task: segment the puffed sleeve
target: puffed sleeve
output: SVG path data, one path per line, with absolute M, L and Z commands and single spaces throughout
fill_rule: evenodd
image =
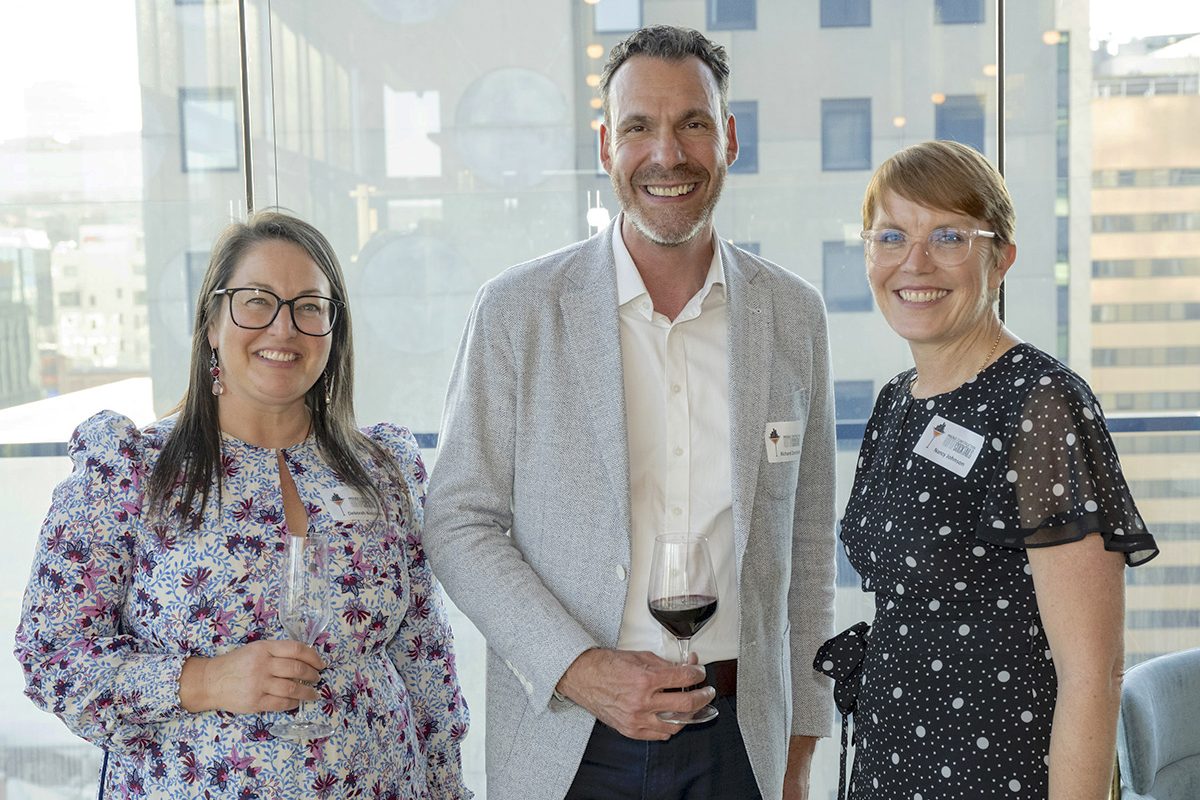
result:
M 412 514 L 399 521 L 405 537 L 405 555 L 411 593 L 409 604 L 397 635 L 388 646 L 388 651 L 412 699 L 419 742 L 425 755 L 427 784 L 431 800 L 457 800 L 473 796 L 462 780 L 460 745 L 469 728 L 469 713 L 460 688 L 455 662 L 453 635 L 443 603 L 441 590 L 434 580 L 421 539 L 428 476 L 415 439 L 408 429 L 388 424 L 381 424 L 368 429 L 367 434 L 394 454 L 406 483 L 409 502 L 401 505 L 401 514 L 409 507 Z
M 1019 414 L 1011 421 L 1004 438 L 991 442 L 1004 454 L 991 481 L 976 536 L 994 544 L 1012 547 L 1038 547 L 1075 541 L 1095 532 L 1103 537 L 1106 549 L 1123 553 L 1130 567 L 1146 562 L 1159 553 L 1154 538 L 1145 528 L 1120 467 L 1117 454 L 1096 398 L 1084 382 L 1072 372 L 1058 367 L 1037 378 Z
M 68 444 L 74 472 L 54 490 L 51 506 L 42 527 L 15 639 L 15 654 L 23 668 L 27 695 L 40 707 L 57 715 L 75 734 L 106 749 L 127 753 L 145 746 L 146 737 L 153 738 L 153 726 L 186 713 L 179 704 L 178 680 L 185 656 L 156 652 L 150 644 L 124 632 L 121 619 L 133 568 L 146 476 L 141 435 L 129 419 L 107 410 L 81 423 Z

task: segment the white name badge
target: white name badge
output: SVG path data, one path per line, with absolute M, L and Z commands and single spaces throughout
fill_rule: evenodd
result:
M 323 509 L 336 521 L 351 522 L 376 519 L 378 515 L 375 505 L 366 497 L 353 488 L 345 486 L 337 486 L 330 488 L 322 489 L 320 493 Z
M 768 422 L 765 429 L 766 452 L 770 463 L 790 462 L 800 460 L 802 448 L 804 425 L 801 421 Z
M 966 477 L 975 463 L 984 444 L 984 437 L 939 415 L 934 415 L 912 451 L 962 477 Z

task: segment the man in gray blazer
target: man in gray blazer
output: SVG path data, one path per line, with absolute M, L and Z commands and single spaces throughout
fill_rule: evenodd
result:
M 553 800 L 585 798 L 805 798 L 812 747 L 833 723 L 830 687 L 810 666 L 818 645 L 832 634 L 834 422 L 824 306 L 814 288 L 789 272 L 718 239 L 711 219 L 727 169 L 737 155 L 736 125 L 727 108 L 728 68 L 724 50 L 694 31 L 658 26 L 639 31 L 614 48 L 602 77 L 601 155 L 623 211 L 611 226 L 589 239 L 506 271 L 479 290 L 452 374 L 426 516 L 425 547 L 445 590 L 488 639 L 486 746 L 489 800 Z M 649 553 L 656 532 L 693 531 L 707 535 L 717 570 L 719 611 L 693 641 L 702 669 L 672 663 L 673 645 L 646 609 Z M 721 713 L 714 722 L 680 727 L 658 719 L 656 711 L 694 711 L 712 700 Z

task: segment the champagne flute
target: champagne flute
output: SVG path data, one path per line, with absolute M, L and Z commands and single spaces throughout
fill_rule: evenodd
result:
M 325 535 L 309 531 L 307 536 L 287 535 L 281 574 L 280 622 L 290 637 L 311 647 L 332 619 L 332 588 L 329 573 L 330 543 Z M 301 702 L 295 718 L 278 721 L 269 730 L 273 736 L 301 742 L 330 735 L 334 729 L 328 721 L 303 714 L 306 703 Z
M 681 665 L 690 661 L 690 640 L 713 616 L 717 608 L 717 587 L 706 538 L 702 535 L 686 533 L 656 535 L 651 563 L 648 596 L 650 615 L 676 638 Z M 681 725 L 704 722 L 715 718 L 719 712 L 712 706 L 707 705 L 695 712 L 659 712 L 657 716 L 664 721 Z

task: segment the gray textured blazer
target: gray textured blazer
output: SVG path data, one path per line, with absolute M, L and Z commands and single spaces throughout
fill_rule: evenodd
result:
M 616 284 L 610 227 L 587 240 L 506 271 L 482 287 L 471 310 L 452 374 L 427 506 L 424 540 L 430 562 L 449 595 L 487 638 L 486 762 L 490 800 L 560 800 L 571 785 L 595 720 L 579 706 L 553 698 L 555 685 L 572 661 L 588 647 L 615 647 L 626 595 L 630 549 L 630 490 Z M 813 286 L 773 264 L 721 241 L 729 311 L 729 361 L 733 521 L 741 606 L 738 688 L 738 720 L 763 797 L 780 798 L 789 735 L 827 736 L 833 720 L 830 685 L 810 667 L 818 645 L 831 635 L 834 575 L 834 421 L 826 323 L 822 301 Z M 800 460 L 768 464 L 767 423 L 796 420 L 804 425 Z

